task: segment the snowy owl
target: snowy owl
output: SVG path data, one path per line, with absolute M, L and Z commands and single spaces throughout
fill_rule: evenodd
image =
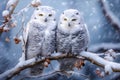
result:
M 86 25 L 85 25 L 81 15 L 79 11 L 74 9 L 69 9 L 67 10 L 66 10 L 61 14 L 57 29 L 57 52 L 59 52 L 63 54 L 65 54 L 65 53 L 69 55 L 78 55 L 79 53 L 87 48 L 89 40 L 89 36 L 88 31 Z M 73 66 L 74 61 L 75 63 L 75 59 L 67 60 L 68 59 L 64 59 L 60 61 L 60 65 L 61 63 L 60 69 L 64 70 L 68 70 L 72 68 Z M 69 67 L 71 68 L 68 68 Z
M 55 15 L 56 13 L 54 9 L 50 7 L 46 6 L 39 6 L 41 7 L 37 7 L 37 8 L 34 12 L 30 20 L 27 25 L 27 27 L 23 34 L 24 38 L 25 48 L 25 59 L 27 60 L 32 58 L 35 57 L 39 56 L 40 57 L 46 57 L 50 55 L 55 51 L 55 36 L 56 22 Z M 43 68 L 43 65 L 39 65 L 38 67 L 38 65 L 33 68 L 35 69 L 32 69 L 32 73 L 40 73 Z

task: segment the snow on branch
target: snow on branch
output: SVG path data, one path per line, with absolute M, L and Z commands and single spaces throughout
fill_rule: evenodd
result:
M 23 70 L 27 68 L 31 67 L 40 63 L 44 62 L 46 59 L 37 60 L 36 62 L 36 58 L 33 58 L 25 61 L 20 62 L 13 68 L 5 72 L 0 75 L 0 80 L 3 79 L 9 79 L 13 77 L 15 75 L 19 73 Z M 74 56 L 61 55 L 59 56 L 49 57 L 48 59 L 52 60 L 56 60 L 64 58 L 78 58 Z
M 107 0 L 99 0 L 99 1 L 101 4 L 101 6 L 103 10 L 103 12 L 105 16 L 110 22 L 116 30 L 120 31 L 120 21 L 119 20 L 113 13 L 110 9 L 106 1 Z
M 15 25 L 14 21 L 13 23 L 12 21 L 11 17 L 12 19 L 12 15 L 19 1 L 20 0 L 9 0 L 7 3 L 6 8 L 7 9 L 2 12 L 2 16 L 4 17 L 4 20 L 2 25 L 0 25 L 0 33 L 9 31 L 10 29 L 10 27 L 8 26 L 14 27 Z
M 4 23 L 1 25 L 0 26 L 0 33 L 5 32 L 11 31 L 10 30 L 10 29 L 16 26 L 17 26 L 15 21 L 17 20 L 14 21 L 14 18 L 17 16 L 22 15 L 22 22 L 23 24 L 24 20 L 23 12 L 27 12 L 30 7 L 34 7 L 35 8 L 41 5 L 41 1 L 39 0 L 33 0 L 25 7 L 19 11 L 15 14 L 15 12 L 14 11 L 18 4 L 20 0 L 8 0 L 6 7 L 6 8 L 2 13 L 2 15 L 4 19 L 2 22 Z M 22 30 L 21 28 L 20 32 Z
M 108 61 L 98 56 L 97 54 L 89 52 L 84 52 L 84 51 L 80 53 L 80 56 L 73 56 L 69 56 L 65 54 L 64 55 L 54 56 L 48 57 L 49 60 L 56 60 L 66 58 L 80 58 L 81 55 L 82 56 L 87 60 L 92 62 L 92 63 L 104 68 L 105 68 L 105 72 L 107 73 L 111 73 L 112 71 L 116 72 L 120 72 L 120 64 L 118 63 Z M 41 59 L 36 61 L 35 57 L 34 59 L 33 57 L 32 59 L 21 62 L 20 62 L 13 68 L 9 70 L 8 70 L 5 72 L 1 74 L 0 73 L 0 78 L 1 80 L 4 79 L 10 79 L 11 78 L 22 71 L 23 70 L 27 68 L 29 68 L 33 66 L 41 63 L 45 61 L 47 59 Z
M 80 55 L 84 57 L 90 61 L 94 64 L 95 64 L 101 67 L 106 68 L 106 66 L 109 66 L 110 70 L 111 68 L 113 72 L 120 72 L 120 64 L 118 63 L 113 62 L 109 61 L 106 60 L 98 56 L 97 54 L 89 52 L 81 52 Z M 108 68 L 107 67 L 107 69 L 108 69 Z
M 7 10 L 11 11 L 9 12 L 11 17 L 11 15 L 12 15 L 19 1 L 20 0 L 9 0 L 6 7 L 6 11 Z
M 96 52 L 102 49 L 104 50 L 113 49 L 118 49 L 119 51 L 120 47 L 120 43 L 99 43 L 101 44 L 96 44 L 89 47 L 88 50 L 94 52 Z

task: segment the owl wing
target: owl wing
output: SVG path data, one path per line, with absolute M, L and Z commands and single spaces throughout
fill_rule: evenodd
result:
M 34 57 L 38 58 L 36 57 L 39 52 L 41 51 L 39 47 L 40 47 L 39 42 L 38 44 L 39 40 L 42 41 L 41 39 L 42 37 L 41 38 L 42 33 L 37 31 L 41 25 L 36 22 L 38 21 L 30 20 L 32 21 L 28 22 L 27 27 L 24 29 L 23 34 L 24 48 L 25 61 L 26 60 Z M 44 69 L 44 67 L 43 63 L 36 65 L 30 68 L 30 75 L 37 75 L 42 73 Z M 33 29 L 38 29 L 36 31 Z M 31 32 L 32 29 L 33 32 Z M 42 43 L 41 41 L 40 43 Z
M 86 50 L 88 46 L 89 40 L 89 34 L 87 28 L 85 24 L 84 23 L 81 27 L 81 29 L 73 35 L 72 44 L 72 53 L 77 54 L 78 54 L 82 51 Z
M 31 58 L 39 56 L 39 57 L 43 57 L 45 55 L 42 55 L 43 49 L 42 47 L 44 46 L 44 41 L 45 43 L 44 39 L 45 35 L 44 37 L 44 29 L 45 29 L 47 28 L 43 25 L 38 23 L 40 22 L 37 20 L 31 20 L 31 21 L 27 26 L 24 38 L 25 42 L 24 40 L 25 44 L 25 53 L 26 59 L 31 59 Z
M 85 47 L 88 47 L 88 45 L 90 42 L 90 38 L 88 29 L 86 24 L 84 24 L 85 30 L 86 31 L 85 36 L 85 41 L 86 39 L 85 43 Z

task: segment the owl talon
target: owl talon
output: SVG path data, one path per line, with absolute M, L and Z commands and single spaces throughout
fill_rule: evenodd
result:
M 67 53 L 67 56 L 69 56 L 69 53 Z
M 38 61 L 38 58 L 36 56 L 35 61 Z
M 84 50 L 87 51 L 88 51 L 88 47 Z
M 50 64 L 50 61 L 47 57 L 45 61 L 46 62 L 49 64 Z
M 41 55 L 39 53 L 36 57 L 36 61 L 38 61 L 38 59 L 42 59 Z
M 67 56 L 73 56 L 73 54 L 69 53 L 67 53 Z
M 78 54 L 76 53 L 71 56 L 78 56 Z

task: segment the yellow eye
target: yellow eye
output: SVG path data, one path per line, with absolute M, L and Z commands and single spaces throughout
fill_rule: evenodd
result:
M 67 18 L 64 18 L 64 21 L 67 21 Z
M 39 14 L 39 16 L 43 16 L 43 14 Z
M 72 19 L 72 21 L 76 21 L 78 19 Z

